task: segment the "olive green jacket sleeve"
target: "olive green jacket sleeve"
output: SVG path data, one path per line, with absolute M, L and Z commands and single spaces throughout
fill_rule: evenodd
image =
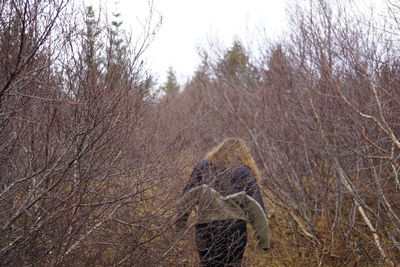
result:
M 261 207 L 256 200 L 247 195 L 246 196 L 246 201 L 244 209 L 245 209 L 248 220 L 252 227 L 255 233 L 258 243 L 258 247 L 265 249 L 270 249 L 270 233 L 269 229 L 268 220 L 264 211 Z

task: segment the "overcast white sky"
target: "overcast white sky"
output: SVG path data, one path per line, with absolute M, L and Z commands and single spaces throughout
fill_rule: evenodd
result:
M 200 60 L 197 51 L 197 47 L 207 47 L 207 40 L 217 41 L 222 47 L 229 48 L 235 38 L 245 42 L 257 40 L 260 34 L 266 34 L 268 38 L 275 38 L 281 34 L 287 26 L 286 5 L 295 2 L 292 0 L 82 0 L 86 5 L 91 3 L 95 6 L 100 2 L 107 7 L 110 12 L 120 12 L 124 27 L 131 28 L 134 36 L 144 31 L 139 24 L 144 23 L 149 16 L 149 3 L 153 3 L 154 13 L 152 19 L 155 24 L 162 15 L 162 23 L 153 42 L 145 54 L 146 62 L 150 69 L 158 78 L 159 83 L 165 82 L 167 67 L 172 66 L 176 72 L 178 80 L 182 83 L 193 73 Z M 354 9 L 365 9 L 372 3 L 384 4 L 385 0 L 352 0 Z
M 197 51 L 198 47 L 206 46 L 208 40 L 217 39 L 225 47 L 229 47 L 236 37 L 244 41 L 250 40 L 256 35 L 260 33 L 260 28 L 265 27 L 267 35 L 274 36 L 281 31 L 285 23 L 285 0 L 153 0 L 155 23 L 162 15 L 162 24 L 154 40 L 145 55 L 149 68 L 159 77 L 158 82 L 164 82 L 168 67 L 172 66 L 176 72 L 179 81 L 183 82 L 191 75 L 200 61 Z M 138 22 L 144 22 L 148 17 L 148 0 L 100 0 L 103 4 L 107 4 L 109 10 L 116 10 L 121 13 L 121 17 L 125 26 L 132 27 L 133 34 L 141 32 Z

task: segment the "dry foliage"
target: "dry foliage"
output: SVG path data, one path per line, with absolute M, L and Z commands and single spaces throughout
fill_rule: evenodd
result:
M 281 44 L 266 45 L 255 57 L 238 41 L 221 53 L 214 52 L 212 47 L 202 53 L 203 63 L 188 82 L 183 92 L 164 99 L 156 99 L 151 92 L 152 81 L 141 61 L 142 54 L 153 37 L 153 27 L 146 25 L 137 44 L 125 38 L 121 47 L 120 37 L 105 19 L 93 17 L 87 9 L 79 12 L 67 1 L 0 0 L 0 265 L 11 266 L 35 265 L 50 266 L 196 266 L 198 262 L 192 228 L 176 234 L 172 226 L 177 201 L 194 165 L 208 149 L 226 137 L 239 137 L 247 140 L 263 176 L 261 187 L 270 217 L 273 249 L 267 253 L 257 250 L 251 237 L 245 255 L 244 266 L 281 266 L 400 265 L 400 200 L 399 153 L 400 108 L 399 5 L 388 0 L 386 19 L 373 20 L 351 13 L 343 1 L 330 2 L 321 0 L 300 1 L 292 11 L 292 31 Z

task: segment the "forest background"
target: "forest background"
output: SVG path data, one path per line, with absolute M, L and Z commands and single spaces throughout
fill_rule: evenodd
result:
M 184 85 L 178 85 L 172 69 L 164 86 L 156 89 L 151 72 L 143 61 L 143 55 L 154 37 L 156 24 L 144 24 L 138 39 L 124 34 L 117 14 L 110 18 L 97 14 L 92 7 L 79 6 L 68 0 L 0 0 L 0 266 L 196 266 L 198 262 L 192 227 L 176 234 L 173 223 L 182 188 L 194 166 L 209 149 L 227 137 L 245 138 L 251 149 L 264 178 L 260 182 L 272 231 L 272 250 L 267 253 L 257 250 L 252 237 L 245 255 L 245 266 L 331 266 L 346 265 L 375 266 L 400 264 L 400 180 L 399 176 L 400 84 L 399 35 L 400 2 L 384 0 L 387 12 L 378 18 L 369 14 L 354 14 L 346 1 L 298 0 L 290 12 L 291 31 L 279 43 L 264 39 L 257 52 L 246 48 L 240 40 L 235 40 L 231 47 L 220 49 L 210 46 L 199 51 L 202 62 Z

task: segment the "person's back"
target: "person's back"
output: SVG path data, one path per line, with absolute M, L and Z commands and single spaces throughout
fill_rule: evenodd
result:
M 265 249 L 269 248 L 268 228 L 264 204 L 252 170 L 238 160 L 224 161 L 213 160 L 212 156 L 200 162 L 194 169 L 184 190 L 180 207 L 182 215 L 177 222 L 178 227 L 184 225 L 193 205 L 197 207 L 196 241 L 199 251 L 202 266 L 240 266 L 243 255 L 247 242 L 247 235 L 246 222 L 251 223 L 256 234 L 259 246 Z M 224 143 L 219 149 L 223 148 Z

